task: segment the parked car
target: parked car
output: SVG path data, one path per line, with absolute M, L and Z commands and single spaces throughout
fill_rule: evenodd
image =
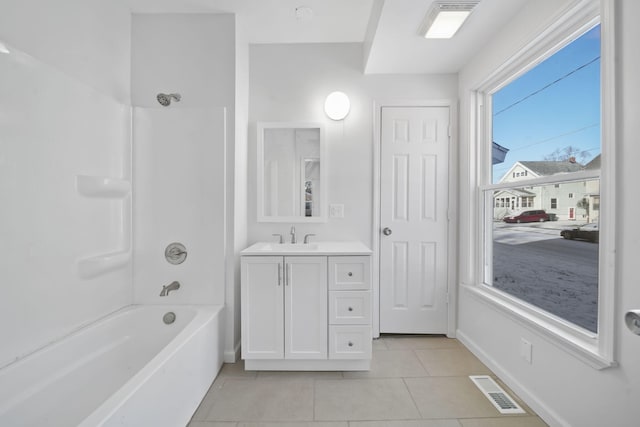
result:
M 509 223 L 541 222 L 547 221 L 551 220 L 550 219 L 549 215 L 543 210 L 527 210 L 516 214 L 510 215 L 504 217 L 503 221 Z
M 560 234 L 563 238 L 571 240 L 574 239 L 578 239 L 587 240 L 595 243 L 599 242 L 599 228 L 598 223 L 590 223 L 585 225 L 569 229 L 565 229 L 560 232 Z

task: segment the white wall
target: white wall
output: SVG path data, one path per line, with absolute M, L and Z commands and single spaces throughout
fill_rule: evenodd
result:
M 114 271 L 89 279 L 80 278 L 77 261 L 82 258 L 128 249 L 129 241 L 126 224 L 130 219 L 127 197 L 107 198 L 84 197 L 76 191 L 76 174 L 130 179 L 129 110 L 120 100 L 128 99 L 129 39 L 129 14 L 123 7 L 102 2 L 59 1 L 54 5 L 46 1 L 4 1 L 0 18 L 0 39 L 8 45 L 11 54 L 0 53 L 0 199 L 4 202 L 0 214 L 0 270 L 3 274 L 2 296 L 0 300 L 0 366 L 67 334 L 73 330 L 132 302 L 131 268 L 127 262 Z
M 330 218 L 326 224 L 296 224 L 299 236 L 312 232 L 321 240 L 359 240 L 368 245 L 372 245 L 373 173 L 373 102 L 383 100 L 428 99 L 455 99 L 457 95 L 457 75 L 364 75 L 362 71 L 362 44 L 288 44 L 284 45 L 251 45 L 250 50 L 250 77 L 248 231 L 249 243 L 273 239 L 272 233 L 282 233 L 287 239 L 291 224 L 257 223 L 256 192 L 256 121 L 275 121 L 318 122 L 324 124 L 328 166 L 328 203 L 344 204 L 344 218 Z M 326 95 L 336 90 L 344 91 L 351 99 L 351 111 L 344 121 L 332 121 L 324 115 L 323 106 Z
M 616 14 L 617 72 L 616 176 L 617 180 L 616 233 L 616 341 L 615 352 L 619 366 L 596 371 L 514 319 L 467 292 L 461 291 L 459 301 L 459 333 L 494 370 L 552 425 L 583 427 L 636 425 L 640 416 L 640 365 L 637 358 L 640 353 L 640 337 L 632 335 L 624 326 L 623 315 L 627 309 L 640 307 L 640 288 L 637 283 L 637 261 L 639 254 L 640 231 L 636 225 L 640 201 L 636 198 L 623 196 L 634 192 L 632 176 L 640 155 L 637 139 L 640 129 L 637 119 L 640 110 L 637 101 L 640 97 L 640 60 L 636 51 L 640 33 L 634 17 L 640 16 L 640 3 L 634 0 L 619 0 Z M 470 145 L 468 123 L 470 90 L 505 61 L 552 20 L 555 14 L 570 2 L 545 0 L 532 2 L 460 73 L 461 127 L 460 257 L 459 276 L 462 283 L 474 283 L 472 255 L 468 249 L 474 244 L 469 237 L 473 218 L 472 188 L 464 183 L 471 183 L 475 174 L 473 157 L 476 147 Z M 521 336 L 533 344 L 533 362 L 530 366 L 518 355 Z
M 233 15 L 199 14 L 134 14 L 132 20 L 132 98 L 135 106 L 134 125 L 134 267 L 135 303 L 168 303 L 223 304 L 225 300 L 225 254 L 229 239 L 233 239 L 233 229 L 228 230 L 225 221 L 229 213 L 229 193 L 233 185 L 233 157 L 227 154 L 234 142 L 235 82 L 235 19 Z M 165 245 L 175 241 L 182 242 L 187 247 L 188 259 L 179 266 L 170 265 L 164 258 Z M 181 94 L 182 100 L 162 108 L 155 98 L 159 92 Z M 158 296 L 163 286 L 174 280 L 181 281 L 182 288 L 163 298 Z M 224 107 L 226 116 L 221 115 Z

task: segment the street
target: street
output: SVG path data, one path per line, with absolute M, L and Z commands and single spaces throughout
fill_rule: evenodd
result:
M 570 321 L 592 332 L 597 332 L 598 272 L 598 244 L 583 241 L 562 239 L 559 233 L 562 228 L 575 226 L 575 223 L 566 224 L 548 223 L 514 224 L 494 223 L 494 257 L 493 286 L 562 318 Z

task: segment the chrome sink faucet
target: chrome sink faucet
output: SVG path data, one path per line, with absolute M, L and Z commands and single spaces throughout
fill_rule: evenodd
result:
M 295 226 L 292 226 L 291 229 L 290 233 L 291 235 L 291 242 L 292 244 L 296 244 L 297 242 L 296 235 Z
M 178 281 L 174 281 L 168 285 L 164 285 L 160 294 L 161 298 L 168 295 L 170 291 L 178 290 L 180 288 L 180 284 Z

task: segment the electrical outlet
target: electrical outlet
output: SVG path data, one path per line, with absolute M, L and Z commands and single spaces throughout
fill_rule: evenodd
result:
M 521 356 L 527 363 L 531 364 L 532 362 L 532 345 L 530 342 L 523 338 L 521 338 L 520 352 Z
M 335 218 L 343 218 L 344 216 L 344 205 L 342 204 L 330 204 L 329 213 L 330 217 Z

